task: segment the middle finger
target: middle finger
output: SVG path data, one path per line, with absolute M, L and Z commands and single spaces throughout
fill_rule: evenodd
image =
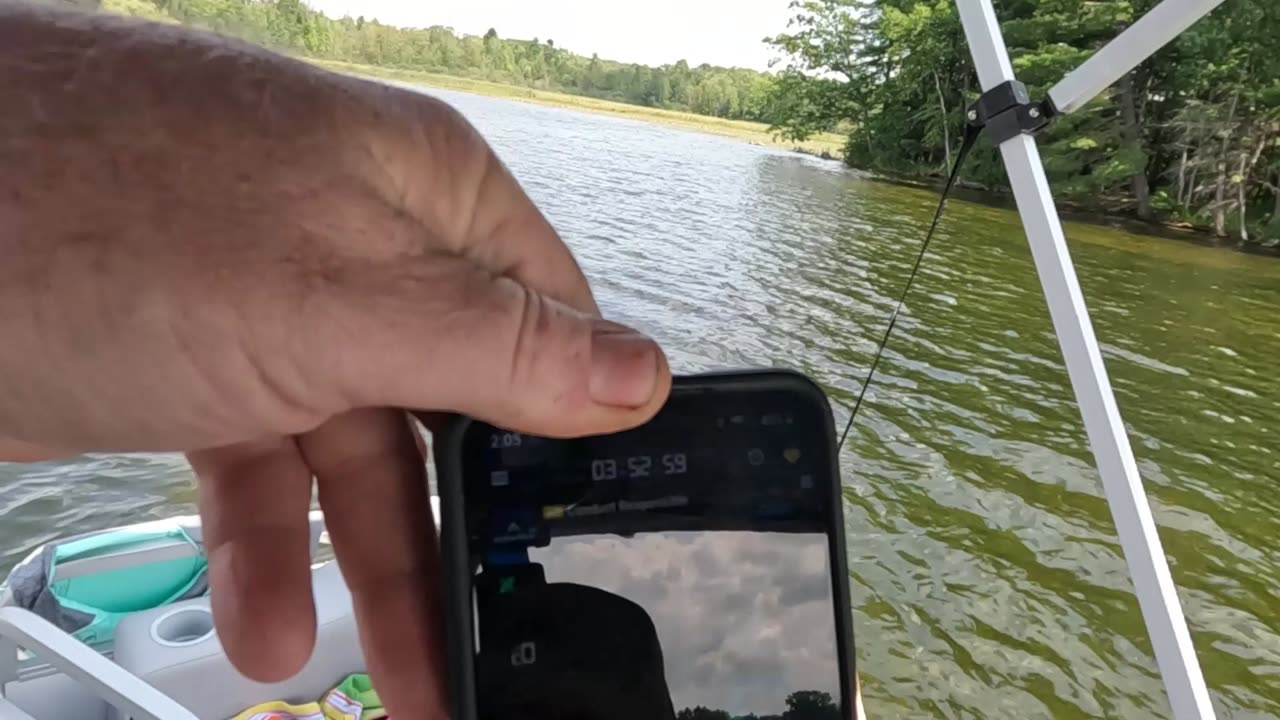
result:
M 404 412 L 366 408 L 339 415 L 299 439 L 300 448 L 317 478 L 319 498 L 338 563 L 351 593 L 361 639 L 371 677 L 392 717 L 443 718 L 445 703 L 439 556 L 429 498 L 425 462 Z

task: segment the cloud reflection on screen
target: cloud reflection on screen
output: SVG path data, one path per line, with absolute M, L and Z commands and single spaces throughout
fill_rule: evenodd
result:
M 554 538 L 549 547 L 530 549 L 530 561 L 543 564 L 548 582 L 570 582 L 597 587 L 637 602 L 652 617 L 661 643 L 669 688 L 676 709 L 702 707 L 728 711 L 732 717 L 781 715 L 787 708 L 786 697 L 796 691 L 822 691 L 839 703 L 838 665 L 835 642 L 836 636 L 827 540 L 824 535 L 727 531 L 644 533 L 631 538 L 599 535 Z

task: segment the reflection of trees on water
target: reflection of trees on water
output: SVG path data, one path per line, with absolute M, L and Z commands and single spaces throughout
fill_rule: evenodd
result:
M 714 710 L 701 706 L 683 709 L 677 713 L 676 720 L 840 720 L 840 710 L 829 693 L 820 691 L 806 690 L 792 693 L 786 699 L 787 709 L 780 715 L 766 715 L 758 716 L 754 714 L 735 716 L 724 710 Z

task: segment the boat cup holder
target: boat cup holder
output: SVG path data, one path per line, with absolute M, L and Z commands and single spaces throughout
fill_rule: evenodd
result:
M 209 608 L 201 606 L 189 606 L 174 609 L 158 617 L 151 625 L 150 633 L 153 640 L 160 645 L 171 647 L 185 647 L 197 644 L 211 637 L 214 632 L 213 618 Z

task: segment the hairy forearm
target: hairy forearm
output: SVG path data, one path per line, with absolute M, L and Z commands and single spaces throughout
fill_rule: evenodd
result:
M 239 40 L 183 26 L 47 4 L 0 0 L 0 81 L 8 88 L 46 93 L 59 89 L 64 92 L 84 93 L 93 90 L 92 82 L 107 80 L 107 96 L 122 77 L 112 75 L 126 68 L 139 83 L 155 89 L 158 94 L 191 92 L 190 82 L 215 81 L 231 75 L 275 83 L 283 69 L 290 69 L 295 83 L 310 74 L 312 81 L 325 75 L 309 66 Z M 250 82 L 242 88 L 250 94 L 259 88 Z
M 0 459 L 30 459 L 46 451 L 16 442 L 15 417 L 35 421 L 49 404 L 47 388 L 38 390 L 24 357 L 48 357 L 39 373 L 66 375 L 70 393 L 83 390 L 63 364 L 76 357 L 106 363 L 112 335 L 153 313 L 164 283 L 193 283 L 192 276 L 207 277 L 260 243 L 262 235 L 303 238 L 306 220 L 337 226 L 358 213 L 333 202 L 292 210 L 353 174 L 352 146 L 340 136 L 357 125 L 342 120 L 343 95 L 371 91 L 346 79 L 238 41 L 188 29 L 87 12 L 0 0 L 0 257 L 0 327 L 6 328 L 0 361 Z M 109 298 L 98 291 L 109 278 L 135 277 Z M 235 275 L 228 274 L 220 292 L 234 292 Z
M 323 300 L 336 309 L 395 295 L 394 288 L 424 285 L 423 278 L 488 277 L 529 263 L 468 266 L 453 275 L 437 270 L 467 252 L 491 262 L 492 250 L 468 246 L 474 237 L 551 232 L 468 122 L 441 102 L 416 92 L 333 73 L 241 42 L 186 28 L 0 0 L 0 329 L 0 457 L 5 457 L 4 439 L 74 448 L 102 447 L 103 429 L 116 428 L 122 409 L 180 386 L 189 407 L 180 424 L 143 413 L 143 430 L 127 437 L 125 447 L 185 447 L 190 437 L 212 437 L 191 428 L 219 426 L 223 435 L 242 430 L 209 408 L 228 405 L 228 397 L 297 397 L 307 379 L 293 369 L 297 323 Z M 315 416 L 313 405 L 335 406 L 343 388 L 317 381 L 285 420 L 273 415 L 273 428 Z M 245 373 L 245 354 L 282 343 L 292 349 L 257 355 L 272 368 Z M 268 392 L 244 380 L 268 373 L 278 386 Z M 360 288 L 339 300 L 334 287 Z M 437 264 L 410 263 L 427 255 Z
M 216 198 L 214 213 L 261 205 L 265 194 L 279 205 L 318 190 L 295 182 L 298 177 L 331 178 L 343 172 L 360 176 L 380 194 L 398 198 L 408 191 L 401 185 L 410 149 L 418 166 L 436 160 L 421 154 L 432 147 L 476 153 L 480 143 L 464 136 L 448 108 L 424 95 L 339 74 L 236 40 L 184 27 L 96 13 L 0 0 L 0 129 L 0 242 L 21 240 L 44 244 L 50 235 L 91 227 L 96 235 L 133 230 L 139 213 L 161 219 L 166 208 L 189 207 L 201 197 Z M 454 183 L 437 188 L 420 177 L 412 191 L 450 196 Z M 262 176 L 263 168 L 287 168 L 293 182 L 283 186 L 278 177 Z M 113 217 L 126 222 L 125 227 L 107 228 L 102 224 Z
M 0 85 L 11 99 L 28 99 L 16 107 L 15 122 L 37 123 L 58 120 L 69 103 L 113 116 L 136 110 L 140 105 L 163 107 L 180 102 L 192 111 L 187 117 L 213 123 L 219 117 L 197 114 L 235 106 L 251 98 L 256 100 L 267 81 L 288 92 L 300 90 L 299 81 L 305 78 L 304 66 L 243 42 L 184 27 L 53 6 L 0 0 Z M 230 75 L 238 79 L 227 88 L 217 83 Z M 214 95 L 202 101 L 196 90 L 206 88 Z M 138 124 L 148 123 L 149 116 L 135 116 Z M 292 65 L 293 73 L 282 78 L 281 71 Z
M 0 114 L 0 164 L 9 183 L 22 182 L 20 187 L 66 194 L 79 179 L 68 175 L 66 170 L 97 163 L 93 179 L 107 183 L 146 181 L 159 164 L 167 172 L 176 169 L 196 179 L 206 168 L 181 166 L 184 157 L 215 147 L 229 163 L 243 158 L 236 153 L 251 144 L 243 135 L 246 126 L 254 128 L 253 150 L 260 153 L 264 138 L 296 150 L 300 135 L 333 143 L 342 92 L 355 90 L 331 74 L 239 41 L 185 28 L 107 15 L 0 0 L 0 97 L 5 98 L 5 111 Z M 99 192 L 113 186 L 109 184 L 94 188 Z

